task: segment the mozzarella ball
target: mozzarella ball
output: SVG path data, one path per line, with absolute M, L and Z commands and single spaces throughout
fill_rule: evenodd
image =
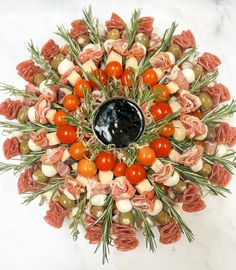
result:
M 66 58 L 59 64 L 58 69 L 58 73 L 61 75 L 65 74 L 66 72 L 73 68 L 74 68 L 74 66 L 73 62 Z
M 32 152 L 33 150 L 33 152 L 42 150 L 42 148 L 34 143 L 31 139 L 29 139 L 28 144 L 29 147 Z
M 53 177 L 57 174 L 57 170 L 51 165 L 42 165 L 41 169 L 43 174 L 48 177 Z
M 172 65 L 176 64 L 175 63 L 175 58 L 174 54 L 170 52 L 166 52 L 168 55 Z
M 189 83 L 191 83 L 195 81 L 195 75 L 194 71 L 190 68 L 186 68 L 182 70 L 182 72 L 184 76 Z
M 28 113 L 28 118 L 30 122 L 35 123 L 36 121 L 36 114 L 35 116 L 36 111 L 34 107 L 34 106 L 30 107 L 29 106 Z
M 170 187 L 175 185 L 179 182 L 180 178 L 179 174 L 177 173 L 179 172 L 174 172 L 172 176 L 163 182 L 164 185 Z
M 222 144 L 219 144 L 216 149 L 216 151 L 215 155 L 218 157 L 222 157 L 226 154 L 227 150 L 226 146 Z
M 198 172 L 202 169 L 203 165 L 203 160 L 201 159 L 200 158 L 196 165 L 192 166 L 191 169 L 192 171 L 197 172 Z
M 130 200 L 128 199 L 120 199 L 122 200 L 118 200 L 116 203 L 117 209 L 120 211 L 118 212 L 125 213 L 126 213 L 132 210 L 132 208 L 133 208 Z
M 150 216 L 154 216 L 160 213 L 163 208 L 163 205 L 161 201 L 157 199 L 156 198 L 154 205 L 154 207 L 152 211 L 147 211 L 147 212 Z
M 91 204 L 93 205 L 100 206 L 104 206 L 106 201 L 107 195 L 105 194 L 99 194 L 92 196 L 90 200 Z

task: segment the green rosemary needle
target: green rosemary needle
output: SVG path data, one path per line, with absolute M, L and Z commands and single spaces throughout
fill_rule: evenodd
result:
M 138 30 L 139 23 L 138 21 L 140 17 L 141 11 L 139 8 L 138 10 L 134 10 L 134 11 L 131 17 L 130 28 L 130 30 L 126 25 L 125 34 L 128 41 L 128 49 L 130 48 L 134 41 L 136 33 L 137 33 L 137 28 Z

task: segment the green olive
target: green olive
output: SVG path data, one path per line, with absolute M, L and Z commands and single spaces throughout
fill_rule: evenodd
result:
M 210 176 L 208 175 L 211 173 L 212 169 L 212 167 L 209 163 L 203 162 L 203 167 L 202 168 L 199 172 L 200 175 L 204 177 Z
M 120 224 L 127 225 L 132 225 L 134 222 L 134 217 L 132 212 L 130 211 L 131 212 L 123 213 L 119 212 L 118 217 L 118 221 Z
M 203 72 L 204 72 L 203 67 L 199 65 L 195 65 L 193 68 L 193 69 L 195 76 L 196 79 L 202 76 Z
M 70 200 L 65 194 L 61 194 L 59 198 L 59 204 L 62 206 L 66 209 L 70 209 L 74 207 L 75 207 L 75 202 L 74 200 Z
M 55 70 L 57 70 L 60 63 L 64 60 L 65 56 L 63 54 L 59 53 L 60 54 L 57 54 L 51 62 L 51 67 Z
M 111 39 L 115 40 L 120 39 L 120 33 L 118 29 L 114 29 L 110 30 L 107 34 L 107 39 Z
M 204 92 L 201 92 L 199 95 L 199 97 L 201 101 L 202 105 L 201 103 L 201 109 L 204 110 L 208 110 L 212 108 L 213 102 L 211 97 L 208 93 Z
M 153 217 L 153 220 L 157 223 L 161 225 L 165 225 L 168 224 L 171 218 L 168 212 L 167 212 L 163 210 L 160 213 Z
M 20 151 L 22 155 L 26 155 L 30 153 L 31 151 L 28 145 L 28 140 L 25 140 L 21 142 L 20 145 Z
M 89 36 L 84 34 L 82 35 L 80 35 L 77 40 L 79 45 L 82 49 L 91 42 Z
M 103 206 L 92 206 L 90 211 L 91 211 L 92 216 L 96 217 L 94 218 L 99 218 L 101 216 L 105 209 Z
M 207 135 L 206 139 L 212 141 L 214 141 L 216 137 L 217 131 L 216 126 L 212 125 L 208 125 L 207 134 Z
M 185 191 L 187 187 L 186 183 L 184 181 L 180 180 L 177 184 L 172 187 L 173 190 L 178 193 L 181 193 Z
M 23 124 L 27 122 L 28 120 L 28 110 L 27 106 L 23 105 L 19 110 L 17 114 L 17 120 L 21 123 Z
M 181 56 L 182 52 L 180 46 L 176 44 L 171 44 L 168 49 L 167 51 L 172 53 L 175 57 L 175 59 L 177 59 Z
M 48 180 L 48 178 L 42 173 L 41 169 L 37 168 L 39 169 L 34 170 L 33 175 L 33 179 L 38 182 L 46 183 Z
M 142 44 L 147 48 L 149 47 L 149 38 L 144 34 L 140 33 L 136 35 L 135 38 L 135 42 L 138 42 Z
M 45 80 L 46 80 L 46 79 L 43 73 L 39 73 L 35 75 L 34 80 L 34 82 L 38 87 L 41 83 L 42 82 Z

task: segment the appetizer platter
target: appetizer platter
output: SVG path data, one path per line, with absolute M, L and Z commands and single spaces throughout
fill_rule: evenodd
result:
M 84 233 L 86 241 L 102 249 L 102 262 L 108 261 L 109 249 L 113 247 L 120 251 L 130 251 L 139 246 L 138 234 L 144 234 L 139 239 L 145 239 L 147 249 L 154 253 L 159 244 L 171 244 L 177 242 L 183 234 L 190 243 L 194 240 L 194 234 L 180 214 L 186 212 L 190 213 L 202 211 L 206 208 L 205 195 L 225 196 L 231 192 L 227 188 L 236 167 L 235 152 L 232 148 L 236 143 L 236 128 L 229 125 L 226 120 L 236 112 L 236 101 L 231 99 L 229 89 L 221 83 L 217 82 L 218 70 L 221 60 L 214 54 L 207 52 L 201 53 L 197 50 L 195 38 L 191 30 L 179 32 L 174 21 L 165 32 L 153 31 L 154 19 L 150 17 L 142 17 L 140 10 L 134 10 L 130 22 L 125 23 L 119 15 L 113 12 L 103 27 L 89 8 L 83 10 L 83 18 L 74 20 L 69 28 L 57 26 L 56 33 L 64 43 L 58 44 L 51 38 L 39 49 L 31 40 L 28 44 L 29 58 L 16 66 L 18 74 L 27 82 L 24 90 L 1 82 L 0 91 L 10 96 L 0 104 L 0 114 L 7 119 L 0 122 L 3 134 L 8 136 L 2 145 L 5 158 L 14 162 L 0 162 L 0 172 L 12 171 L 18 178 L 18 192 L 23 195 L 23 204 L 28 204 L 38 198 L 39 205 L 48 205 L 44 219 L 48 224 L 56 228 L 61 228 L 65 220 L 69 221 L 69 226 L 73 239 L 77 240 L 79 233 Z

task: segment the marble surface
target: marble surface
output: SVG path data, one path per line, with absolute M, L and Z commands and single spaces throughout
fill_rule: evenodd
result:
M 0 176 L 0 206 L 1 210 L 0 233 L 0 268 L 6 270 L 42 270 L 60 270 L 119 269 L 119 270 L 132 268 L 137 270 L 150 268 L 166 270 L 172 269 L 183 270 L 220 270 L 224 269 L 231 270 L 235 269 L 236 237 L 236 178 L 230 184 L 233 194 L 226 199 L 211 197 L 206 197 L 207 209 L 200 213 L 183 215 L 195 234 L 195 242 L 190 245 L 184 237 L 178 243 L 170 246 L 159 245 L 155 254 L 149 253 L 145 248 L 144 238 L 140 237 L 141 241 L 140 247 L 134 251 L 127 253 L 120 253 L 112 249 L 110 256 L 110 263 L 104 266 L 101 265 L 101 253 L 93 254 L 94 246 L 88 245 L 81 234 L 77 243 L 73 243 L 66 223 L 62 230 L 56 230 L 47 225 L 43 219 L 45 212 L 45 207 L 38 207 L 36 202 L 27 207 L 21 205 L 22 198 L 17 195 L 17 179 L 11 172 Z M 56 30 L 56 25 L 64 24 L 68 25 L 73 20 L 82 16 L 81 8 L 93 4 L 94 13 L 104 21 L 115 11 L 128 21 L 131 11 L 135 8 L 142 8 L 142 14 L 155 17 L 155 27 L 159 33 L 169 26 L 173 20 L 178 21 L 180 30 L 190 28 L 195 35 L 199 46 L 199 50 L 213 52 L 223 60 L 219 80 L 228 86 L 236 98 L 235 67 L 235 52 L 236 2 L 232 0 L 182 0 L 174 1 L 152 0 L 107 1 L 43 0 L 39 1 L 15 0 L 0 0 L 0 27 L 1 39 L 0 62 L 0 81 L 16 85 L 23 86 L 23 81 L 16 75 L 15 68 L 16 64 L 29 57 L 24 45 L 32 38 L 40 47 L 48 38 L 54 37 L 51 33 Z M 232 121 L 236 125 L 235 117 Z

